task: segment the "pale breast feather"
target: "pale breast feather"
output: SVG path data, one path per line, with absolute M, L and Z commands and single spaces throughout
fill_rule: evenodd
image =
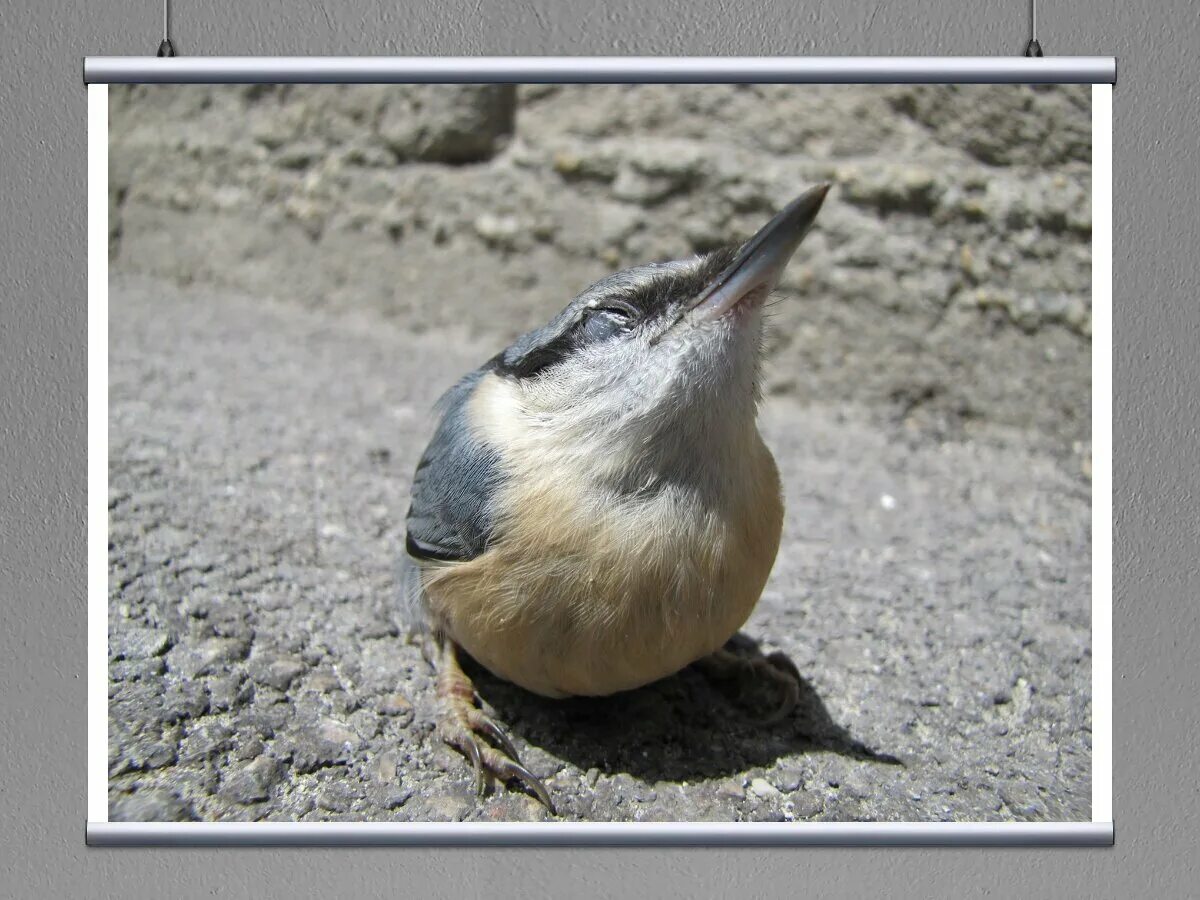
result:
M 763 589 L 778 547 L 782 518 L 778 475 L 770 455 L 754 427 L 741 434 L 740 465 L 731 469 L 732 481 L 718 499 L 670 481 L 654 492 L 622 497 L 596 477 L 604 462 L 630 465 L 629 453 L 614 453 L 582 469 L 573 453 L 555 452 L 544 427 L 536 427 L 522 411 L 514 386 L 492 375 L 479 382 L 468 403 L 468 417 L 480 440 L 497 449 L 504 478 L 493 490 L 495 533 L 484 554 L 452 566 L 429 568 L 424 584 L 431 614 L 448 635 L 492 672 L 533 692 L 553 697 L 606 694 L 638 686 L 673 672 L 720 646 L 746 619 Z

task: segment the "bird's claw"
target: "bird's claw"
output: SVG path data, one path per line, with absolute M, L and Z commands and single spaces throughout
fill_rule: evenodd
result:
M 554 814 L 555 808 L 548 791 L 540 779 L 522 764 L 514 744 L 497 723 L 477 708 L 454 703 L 446 712 L 439 727 L 441 740 L 464 754 L 472 765 L 475 774 L 477 795 L 485 796 L 491 776 L 505 782 L 518 781 Z M 480 733 L 499 745 L 500 750 L 479 740 Z
M 448 643 L 443 651 L 438 681 L 438 690 L 443 709 L 439 725 L 439 734 L 443 742 L 464 754 L 470 762 L 475 774 L 477 795 L 484 796 L 492 776 L 506 782 L 517 781 L 532 793 L 553 815 L 557 811 L 543 782 L 522 764 L 515 745 L 498 723 L 475 705 L 476 696 L 470 679 L 461 669 L 453 645 Z M 479 740 L 480 734 L 500 748 Z

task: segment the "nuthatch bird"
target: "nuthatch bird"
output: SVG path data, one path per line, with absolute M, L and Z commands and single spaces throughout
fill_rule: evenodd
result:
M 525 767 L 501 727 L 477 707 L 474 686 L 459 664 L 459 648 L 499 677 L 545 697 L 598 696 L 638 688 L 703 659 L 723 669 L 742 659 L 722 648 L 750 615 L 766 583 L 781 540 L 783 509 L 778 469 L 757 428 L 764 302 L 817 215 L 830 185 L 820 185 L 797 197 L 744 245 L 686 259 L 633 267 L 604 278 L 586 289 L 549 323 L 524 335 L 452 387 L 440 401 L 441 419 L 415 473 L 407 518 L 408 600 L 436 646 L 441 739 L 470 758 L 480 791 L 491 776 L 520 781 L 553 810 L 547 790 Z M 798 692 L 794 667 L 767 665 L 769 670 Z

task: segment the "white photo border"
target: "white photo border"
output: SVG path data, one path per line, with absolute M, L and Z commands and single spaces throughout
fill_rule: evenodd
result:
M 87 806 L 86 837 L 88 844 L 113 846 L 540 845 L 644 846 L 689 845 L 759 846 L 778 845 L 847 846 L 1047 845 L 1106 846 L 1114 843 L 1112 761 L 1112 102 L 1115 59 L 1079 58 L 1091 62 L 1093 71 L 1108 72 L 1096 59 L 1111 66 L 1112 79 L 1092 85 L 1092 818 L 1091 822 L 989 823 L 882 822 L 728 823 L 289 823 L 113 823 L 108 820 L 108 282 L 108 86 L 85 64 L 88 98 L 88 439 Z M 662 81 L 646 74 L 647 59 L 625 70 L 614 57 L 607 72 L 627 75 L 610 81 Z M 920 71 L 941 67 L 942 74 L 963 71 L 964 58 L 928 59 Z M 456 61 L 463 80 L 484 80 L 466 59 Z M 110 58 L 140 65 L 144 69 L 172 60 Z M 701 60 L 660 59 L 664 72 L 681 62 L 696 63 Z M 878 66 L 858 81 L 884 81 Z M 506 62 L 515 73 L 528 61 L 515 58 Z M 112 81 L 131 81 L 139 69 L 126 64 L 126 78 Z M 820 83 L 807 66 L 802 80 Z M 729 79 L 730 67 L 713 66 Z M 560 76 L 572 66 L 569 60 L 560 67 Z M 237 80 L 210 76 L 208 82 Z

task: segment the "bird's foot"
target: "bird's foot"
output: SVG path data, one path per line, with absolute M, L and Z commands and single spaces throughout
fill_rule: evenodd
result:
M 541 781 L 522 765 L 516 748 L 502 728 L 489 716 L 475 705 L 476 696 L 473 684 L 459 663 L 456 644 L 447 639 L 440 650 L 437 690 L 441 708 L 438 732 L 443 742 L 461 752 L 471 763 L 475 772 L 477 794 L 484 795 L 493 776 L 505 782 L 517 781 L 530 791 L 555 815 L 555 808 L 548 791 Z M 499 749 L 480 739 L 481 735 L 497 745 Z
M 763 683 L 771 685 L 779 695 L 776 707 L 765 715 L 756 716 L 757 720 L 764 724 L 776 723 L 788 716 L 795 708 L 801 696 L 802 677 L 794 664 L 784 653 L 776 651 L 768 655 L 744 656 L 723 648 L 695 662 L 694 666 L 711 679 L 734 688 L 736 700 L 739 704 L 750 705 L 752 699 L 760 699 Z

